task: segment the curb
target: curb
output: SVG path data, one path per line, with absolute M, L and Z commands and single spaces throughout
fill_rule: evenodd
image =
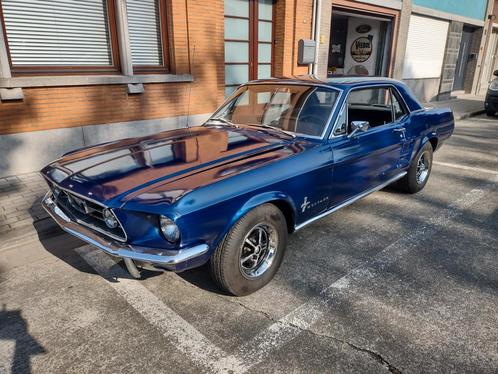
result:
M 41 239 L 45 239 L 56 236 L 60 235 L 65 232 L 49 217 L 33 222 L 31 226 L 25 226 L 21 228 L 16 229 L 4 234 L 2 240 L 0 244 L 0 249 L 13 246 L 18 242 L 28 237 L 37 237 Z
M 462 120 L 475 116 L 485 113 L 485 110 L 483 109 L 481 110 L 479 110 L 471 112 L 463 113 L 459 115 L 455 116 L 455 120 Z

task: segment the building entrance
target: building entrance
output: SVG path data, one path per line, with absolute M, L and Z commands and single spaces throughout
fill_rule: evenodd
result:
M 333 7 L 328 63 L 328 76 L 345 75 L 387 76 L 389 72 L 389 65 L 392 40 L 392 18 L 378 16 L 374 14 L 358 13 Z

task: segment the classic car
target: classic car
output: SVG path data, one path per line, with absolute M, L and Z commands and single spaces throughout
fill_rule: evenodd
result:
M 99 248 L 108 254 L 122 259 L 131 275 L 139 278 L 143 269 L 182 271 L 208 263 L 213 279 L 225 291 L 234 295 L 246 295 L 259 289 L 271 280 L 282 262 L 289 234 L 373 192 L 392 184 L 409 193 L 416 193 L 424 188 L 431 172 L 433 154 L 454 131 L 453 113 L 447 109 L 424 109 L 403 82 L 384 78 L 345 77 L 322 80 L 311 77 L 293 77 L 254 81 L 240 86 L 202 126 L 182 128 L 142 137 L 116 141 L 69 152 L 40 171 L 50 186 L 42 204 L 57 223 L 69 233 Z

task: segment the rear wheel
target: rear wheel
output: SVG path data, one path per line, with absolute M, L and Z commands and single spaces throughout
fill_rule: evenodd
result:
M 280 210 L 272 204 L 264 204 L 250 211 L 237 222 L 226 236 L 211 258 L 210 263 L 211 275 L 220 288 L 236 296 L 241 296 L 250 294 L 261 288 L 271 280 L 277 271 L 282 261 L 287 241 L 287 227 L 285 218 Z
M 398 186 L 403 190 L 409 193 L 416 193 L 424 188 L 429 178 L 432 169 L 433 153 L 432 145 L 428 142 L 422 148 L 413 159 L 406 175 L 398 182 Z
M 492 117 L 496 114 L 495 113 L 494 111 L 486 110 L 486 115 L 490 117 Z

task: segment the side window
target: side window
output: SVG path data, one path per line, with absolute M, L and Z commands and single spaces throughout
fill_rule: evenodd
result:
M 313 88 L 302 98 L 302 107 L 296 106 L 297 113 L 296 114 L 297 118 L 296 121 L 295 132 L 313 136 L 321 136 L 328 123 L 331 113 L 333 107 L 337 98 L 337 92 L 331 90 L 320 88 Z
M 391 89 L 393 108 L 393 113 L 395 121 L 397 121 L 403 117 L 407 114 L 407 111 L 401 101 L 397 92 L 393 89 Z
M 334 131 L 333 135 L 342 135 L 347 133 L 347 108 L 345 103 L 342 107 L 337 120 L 337 124 Z
M 350 91 L 348 101 L 348 126 L 354 121 L 368 121 L 371 127 L 376 127 L 393 122 L 393 114 L 390 89 L 387 87 L 377 87 L 373 88 L 368 88 Z

